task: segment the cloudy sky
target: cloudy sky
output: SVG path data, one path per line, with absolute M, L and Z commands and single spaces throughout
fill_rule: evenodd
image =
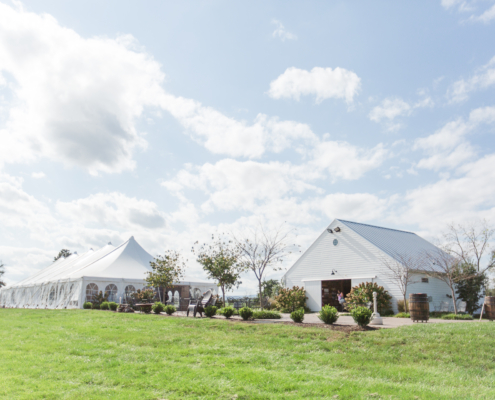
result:
M 334 217 L 412 231 L 432 240 L 450 222 L 482 217 L 495 220 L 495 2 L 450 0 L 407 2 L 295 2 L 163 1 L 118 1 L 32 1 L 0 3 L 0 258 L 6 266 L 6 281 L 12 283 L 49 264 L 62 247 L 80 252 L 112 242 L 118 245 L 133 235 L 153 256 L 167 249 L 182 249 L 189 259 L 188 277 L 203 278 L 202 270 L 192 262 L 189 250 L 195 240 L 205 241 L 213 232 L 243 231 L 256 224 L 296 228 L 294 239 L 304 250 Z M 250 292 L 254 282 L 248 274 L 239 292 Z

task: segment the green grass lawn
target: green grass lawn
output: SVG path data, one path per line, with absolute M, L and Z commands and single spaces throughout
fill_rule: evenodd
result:
M 353 333 L 349 335 L 327 329 L 271 324 L 250 324 L 220 320 L 165 317 L 86 310 L 30 310 L 0 309 L 0 399 L 301 399 L 335 398 L 342 399 L 495 399 L 495 322 L 439 324 L 422 324 L 394 329 Z

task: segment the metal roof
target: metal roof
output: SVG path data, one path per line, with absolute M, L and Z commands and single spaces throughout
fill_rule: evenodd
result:
M 440 251 L 437 247 L 414 233 L 410 232 L 386 228 L 338 219 L 338 221 L 354 231 L 390 256 L 400 262 L 402 257 L 409 257 L 415 260 L 419 263 L 426 253 Z

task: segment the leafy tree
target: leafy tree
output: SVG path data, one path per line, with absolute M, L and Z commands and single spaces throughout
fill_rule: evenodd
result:
M 225 304 L 225 295 L 226 291 L 230 290 L 234 287 L 238 287 L 241 283 L 240 276 L 244 269 L 244 265 L 241 260 L 241 250 L 239 246 L 230 241 L 224 241 L 220 239 L 215 240 L 214 234 L 212 236 L 213 244 L 203 244 L 198 250 L 193 247 L 192 252 L 197 255 L 197 262 L 200 263 L 207 274 L 208 278 L 216 280 L 218 286 L 222 289 L 223 299 L 223 304 Z
M 4 264 L 0 261 L 0 287 L 5 286 L 6 284 L 2 279 L 2 277 L 5 273 L 5 268 Z
M 484 290 L 488 283 L 487 276 L 483 273 L 478 273 L 477 266 L 472 263 L 464 263 L 459 267 L 459 271 L 455 273 L 456 281 L 458 275 L 468 278 L 458 280 L 456 287 L 456 292 L 459 298 L 466 302 L 466 309 L 467 313 L 471 314 L 478 309 L 480 300 L 484 295 Z
M 271 298 L 272 297 L 279 295 L 279 291 L 282 287 L 279 281 L 278 280 L 270 279 L 271 280 L 267 280 L 263 281 L 262 285 L 263 295 Z
M 162 287 L 167 291 L 168 287 L 172 286 L 174 282 L 178 282 L 183 278 L 186 265 L 179 252 L 170 250 L 165 252 L 165 256 L 158 255 L 150 264 L 152 271 L 148 273 L 146 280 L 149 285 L 156 288 Z
M 65 258 L 69 257 L 72 253 L 67 249 L 62 249 L 58 254 L 55 258 L 54 256 L 54 262 L 63 257 L 64 258 Z

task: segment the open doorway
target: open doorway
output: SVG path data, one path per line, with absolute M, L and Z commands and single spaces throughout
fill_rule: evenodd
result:
M 345 279 L 343 280 L 329 280 L 321 282 L 322 294 L 322 306 L 329 305 L 335 307 L 339 311 L 343 311 L 342 306 L 339 302 L 337 296 L 339 291 L 344 294 L 344 298 L 351 290 L 351 279 Z

